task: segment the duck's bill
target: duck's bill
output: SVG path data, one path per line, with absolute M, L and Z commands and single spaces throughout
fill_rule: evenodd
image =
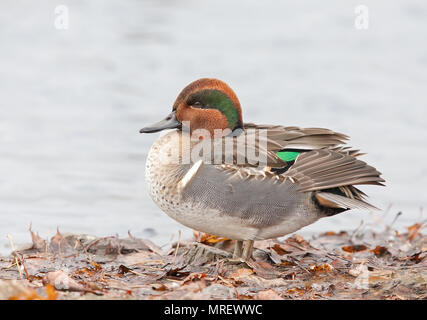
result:
M 181 127 L 181 123 L 177 120 L 175 111 L 172 111 L 166 118 L 150 126 L 145 127 L 140 130 L 140 133 L 152 133 L 157 132 L 168 129 L 172 129 Z

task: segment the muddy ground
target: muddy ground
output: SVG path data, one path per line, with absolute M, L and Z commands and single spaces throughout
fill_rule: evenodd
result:
M 170 249 L 162 249 L 148 240 L 135 238 L 131 235 L 123 240 L 115 236 L 99 238 L 87 235 L 58 233 L 46 241 L 30 229 L 32 243 L 15 251 L 9 256 L 0 258 L 0 299 L 427 299 L 427 236 L 423 235 L 424 224 L 420 222 L 409 227 L 401 234 L 386 225 L 381 233 L 361 228 L 352 231 L 328 232 L 306 239 L 296 234 L 282 241 L 274 240 L 256 242 L 253 259 L 246 263 L 232 259 L 233 241 L 195 232 L 194 238 L 174 243 Z

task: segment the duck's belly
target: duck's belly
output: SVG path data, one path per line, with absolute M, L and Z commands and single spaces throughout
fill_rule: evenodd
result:
M 165 151 L 165 145 L 174 145 L 176 136 L 169 134 L 158 140 L 153 146 L 147 158 L 146 171 L 146 180 L 150 195 L 155 203 L 167 214 L 172 218 L 186 226 L 199 231 L 237 240 L 259 240 L 279 237 L 293 232 L 316 221 L 323 216 L 312 202 L 310 193 L 301 193 L 296 190 L 297 186 L 289 182 L 279 184 L 272 181 L 244 181 L 236 176 L 230 177 L 215 165 L 203 165 L 182 193 L 177 192 L 177 184 L 183 177 L 190 167 L 167 163 L 164 158 L 171 154 Z

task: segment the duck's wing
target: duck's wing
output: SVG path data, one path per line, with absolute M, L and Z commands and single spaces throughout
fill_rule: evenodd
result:
M 295 162 L 282 176 L 289 178 L 299 185 L 299 191 L 304 192 L 314 192 L 314 195 L 320 205 L 331 208 L 354 209 L 378 209 L 365 201 L 365 194 L 354 186 L 366 184 L 384 186 L 385 179 L 381 178 L 381 173 L 374 168 L 363 161 L 356 158 L 360 154 L 354 150 L 344 150 L 340 148 L 333 149 L 321 149 L 303 153 L 297 158 Z
M 267 132 L 267 136 L 271 143 L 272 150 L 280 150 L 285 148 L 309 150 L 318 149 L 326 147 L 333 147 L 345 143 L 349 138 L 347 135 L 323 128 L 301 128 L 293 126 L 265 125 L 258 125 L 251 123 L 245 123 L 245 130 L 264 130 Z
M 375 168 L 356 158 L 359 154 L 352 150 L 348 151 L 338 148 L 334 149 L 321 149 L 303 153 L 298 157 L 293 165 L 283 175 L 296 181 L 300 187 L 300 191 L 310 191 L 323 190 L 337 187 L 363 184 L 382 185 L 385 180 L 381 178 L 380 174 Z
M 272 168 L 283 168 L 296 159 L 289 158 L 289 154 L 286 154 L 287 151 L 292 152 L 294 157 L 303 152 L 325 148 L 334 148 L 345 143 L 348 138 L 346 135 L 328 129 L 320 128 L 306 128 L 264 125 L 258 125 L 250 123 L 245 123 L 245 130 L 247 135 L 255 134 L 259 136 L 265 135 L 267 143 L 264 143 L 268 157 L 267 165 Z M 265 151 L 262 146 L 256 145 L 257 152 Z
M 263 125 L 257 125 L 249 123 L 245 125 L 245 130 L 239 129 L 227 135 L 212 139 L 198 139 L 192 135 L 192 140 L 191 145 L 186 145 L 191 149 L 186 154 L 191 154 L 193 162 L 197 162 L 198 152 L 200 150 L 205 163 L 234 165 L 240 168 L 255 167 L 263 168 L 265 167 L 280 170 L 280 174 L 291 165 L 300 153 L 323 148 L 333 148 L 343 144 L 349 138 L 345 135 L 328 129 L 318 128 L 305 128 Z M 217 155 L 217 151 L 222 151 L 218 154 Z
M 253 130 L 258 131 L 263 130 L 267 131 L 267 151 L 268 157 L 267 168 L 268 174 L 274 173 L 280 182 L 289 179 L 297 185 L 300 192 L 313 192 L 319 203 L 326 207 L 348 209 L 354 208 L 367 209 L 376 208 L 364 201 L 365 194 L 354 186 L 363 184 L 382 185 L 385 180 L 381 178 L 381 173 L 371 166 L 356 158 L 362 155 L 358 150 L 352 150 L 348 147 L 341 146 L 349 139 L 346 135 L 322 128 L 304 128 L 248 124 L 244 124 L 247 131 Z M 265 171 L 256 170 L 246 167 L 244 171 L 241 166 L 237 166 L 233 168 L 251 176 L 267 175 Z M 232 167 L 228 166 L 228 170 L 234 171 Z M 257 151 L 263 151 L 259 146 Z

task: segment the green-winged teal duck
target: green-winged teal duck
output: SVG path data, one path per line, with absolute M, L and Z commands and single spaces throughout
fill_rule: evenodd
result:
M 146 165 L 146 179 L 150 195 L 156 204 L 172 218 L 188 227 L 207 233 L 236 240 L 234 256 L 246 260 L 251 257 L 254 241 L 279 237 L 291 233 L 324 217 L 331 216 L 350 209 L 361 209 L 370 210 L 376 208 L 365 201 L 366 194 L 354 186 L 364 184 L 383 185 L 380 172 L 358 159 L 360 152 L 343 146 L 348 136 L 327 129 L 290 127 L 274 125 L 259 125 L 243 122 L 241 108 L 238 98 L 231 88 L 221 80 L 204 78 L 193 82 L 183 89 L 176 99 L 171 112 L 165 119 L 151 126 L 141 129 L 141 133 L 157 132 L 167 129 L 174 129 L 155 141 L 148 155 Z M 212 160 L 214 153 L 200 152 L 200 145 L 205 145 L 209 141 L 209 151 L 215 145 L 225 146 L 228 141 L 232 141 L 231 156 L 219 156 Z M 265 155 L 265 161 L 254 162 L 246 155 L 249 151 Z M 236 146 L 238 140 L 247 147 L 246 152 Z M 199 158 L 193 157 L 197 154 L 205 154 Z M 184 124 L 189 124 L 189 129 L 185 130 Z M 190 143 L 184 139 L 190 136 Z M 191 153 L 196 147 L 198 152 Z

